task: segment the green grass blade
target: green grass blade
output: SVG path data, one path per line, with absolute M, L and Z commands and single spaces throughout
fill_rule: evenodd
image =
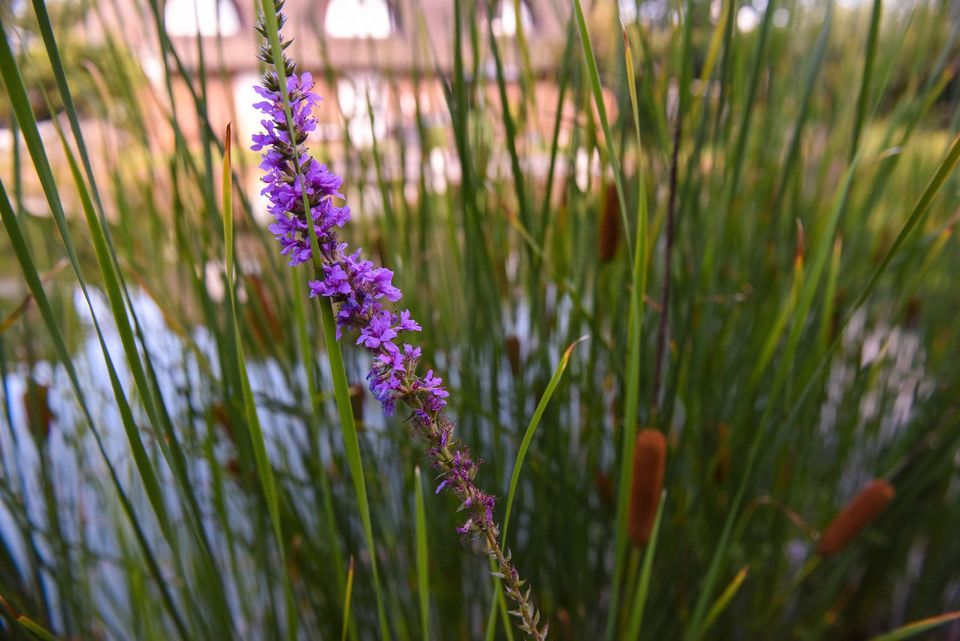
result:
M 517 132 L 515 122 L 510 110 L 505 76 L 498 43 L 494 33 L 493 20 L 493 12 L 488 12 L 487 17 L 490 48 L 495 65 L 498 93 L 503 114 L 503 120 L 515 191 L 518 203 L 521 224 L 529 230 L 533 229 L 524 184 L 524 176 L 520 163 L 516 142 Z
M 704 621 L 703 628 L 701 632 L 705 633 L 728 606 L 739 590 L 747 576 L 748 567 L 744 566 L 735 576 L 713 604 L 707 614 Z
M 628 251 L 628 255 L 632 258 L 634 253 L 633 241 L 630 234 L 630 226 L 627 216 L 628 210 L 624 190 L 622 169 L 609 124 L 597 62 L 580 0 L 574 0 L 574 8 L 588 74 L 590 79 L 594 100 L 605 141 L 609 162 L 613 171 L 615 184 Z
M 77 277 L 79 286 L 94 323 L 95 330 L 111 376 L 111 381 L 114 391 L 122 396 L 113 366 L 87 287 L 87 283 L 82 271 L 60 196 L 23 80 L 8 42 L 5 38 L 0 48 L 0 73 L 8 90 L 13 108 L 44 193 L 63 242 L 64 249 Z M 144 396 L 144 405 L 152 419 L 156 416 L 150 394 L 150 388 L 144 381 L 139 357 L 128 326 L 124 324 L 126 317 L 122 302 L 117 295 L 117 281 L 110 269 L 106 268 L 104 272 L 105 283 L 122 341 L 135 379 Z M 101 267 L 105 267 L 101 233 L 97 233 L 99 223 L 94 215 L 94 240 L 97 247 Z M 84 199 L 85 213 L 90 213 L 89 199 Z M 146 468 L 141 468 L 147 479 L 152 473 Z M 152 492 L 155 505 L 157 492 L 155 483 Z M 82 200 L 86 192 L 81 188 Z M 125 401 L 120 400 L 121 410 Z M 78 173 L 74 165 L 74 176 Z M 139 457 L 142 464 L 145 458 Z M 128 436 L 130 431 L 128 421 Z
M 892 631 L 872 638 L 871 641 L 900 641 L 904 639 L 910 638 L 944 624 L 960 619 L 960 611 L 956 611 L 925 619 L 902 626 Z
M 765 53 L 773 16 L 776 11 L 776 0 L 770 0 L 764 10 L 764 16 L 760 26 L 758 40 L 753 60 L 753 65 L 746 97 L 746 102 L 743 108 L 734 149 L 730 162 L 732 169 L 730 177 L 726 184 L 727 193 L 726 214 L 728 220 L 733 210 L 734 202 L 739 193 L 739 184 L 745 158 L 748 136 L 755 128 L 751 126 L 753 112 L 757 104 L 756 99 L 761 80 L 762 70 L 767 60 Z
M 652 573 L 653 562 L 655 557 L 664 506 L 668 492 L 664 490 L 661 495 L 650 539 L 645 550 L 642 568 L 634 600 L 632 606 L 630 618 L 625 639 L 635 641 L 640 637 L 646 603 L 648 599 Z
M 140 338 L 144 348 L 142 355 L 137 347 L 124 302 L 125 291 L 105 229 L 94 212 L 89 192 L 81 176 L 74 157 L 58 124 L 54 121 L 81 198 L 81 204 L 87 220 L 111 309 L 129 366 L 142 396 L 144 407 L 155 426 L 164 428 L 166 437 L 160 444 L 169 443 L 169 459 L 179 488 L 186 498 L 192 517 L 188 522 L 206 555 L 206 567 L 211 577 L 211 588 L 216 598 L 214 612 L 218 615 L 220 626 L 229 628 L 231 623 L 219 573 L 203 528 L 199 505 L 192 491 L 192 484 L 187 477 L 185 457 L 180 447 L 178 438 L 166 413 L 142 334 Z M 95 316 L 59 195 L 46 152 L 40 139 L 35 118 L 25 97 L 25 86 L 14 63 L 3 73 L 11 88 L 16 112 L 47 199 L 91 314 Z M 168 540 L 175 547 L 160 499 L 154 472 L 146 466 L 146 456 L 135 442 L 140 440 L 128 413 L 124 419 L 126 430 L 152 502 Z M 46 13 L 40 9 L 38 16 L 44 36 L 45 45 L 53 67 L 58 76 L 58 86 L 69 110 L 74 107 Z M 110 371 L 112 386 L 123 416 L 126 402 L 114 372 Z M 98 326 L 98 335 L 109 370 L 114 369 Z M 71 112 L 71 123 L 78 141 L 82 142 L 76 113 Z M 148 383 L 147 372 L 152 376 Z
M 347 574 L 343 610 L 341 636 L 341 641 L 346 641 L 350 626 L 350 612 L 351 608 L 354 573 L 354 562 L 352 557 L 351 557 Z
M 545 411 L 568 365 L 573 352 L 577 345 L 589 338 L 585 335 L 567 347 L 542 396 L 526 429 L 515 459 L 508 491 L 502 529 L 501 540 L 506 542 L 512 508 L 523 464 L 528 450 Z
M 732 530 L 754 471 L 762 442 L 778 396 L 789 372 L 808 313 L 818 290 L 821 275 L 834 242 L 836 228 L 847 202 L 857 163 L 855 158 L 837 192 L 832 209 L 822 229 L 815 245 L 809 271 L 804 277 L 793 317 L 793 323 L 786 339 L 786 346 L 772 384 L 767 408 L 757 427 L 753 433 L 737 491 L 725 518 L 724 524 L 687 629 L 686 639 L 699 640 L 703 631 L 702 623 L 717 580 L 731 543 Z
M 858 97 L 854 124 L 849 153 L 850 160 L 854 157 L 859 149 L 861 134 L 865 122 L 870 100 L 870 90 L 877 51 L 880 21 L 882 10 L 882 0 L 874 0 L 872 9 L 862 76 Z
M 0 595 L 0 604 L 5 610 L 10 619 L 14 621 L 25 630 L 29 632 L 34 636 L 45 641 L 57 641 L 56 637 L 48 630 L 26 615 L 14 611 L 9 605 L 2 595 Z
M 336 326 L 332 305 L 329 299 L 321 297 L 319 301 L 322 329 L 326 346 L 331 375 L 334 383 L 334 395 L 341 426 L 346 455 L 352 478 L 360 512 L 361 521 L 370 555 L 371 570 L 374 580 L 374 588 L 377 595 L 378 613 L 383 638 L 389 639 L 389 633 L 382 601 L 378 566 L 372 526 L 372 521 L 360 448 L 342 353 L 336 338 Z
M 420 610 L 421 628 L 421 640 L 429 641 L 430 637 L 429 628 L 430 620 L 430 590 L 428 566 L 429 558 L 426 515 L 420 469 L 418 465 L 415 469 L 414 481 L 415 485 L 416 545 L 416 557 L 418 598 Z
M 226 134 L 221 187 L 224 242 L 225 248 L 225 277 L 230 305 L 231 322 L 241 385 L 242 400 L 258 475 L 275 537 L 280 558 L 286 604 L 288 640 L 297 638 L 297 612 L 286 562 L 286 547 L 280 512 L 280 499 L 274 472 L 267 453 L 265 439 L 251 388 L 240 334 L 234 276 L 235 272 L 231 150 L 230 124 Z
M 803 132 L 810 114 L 811 102 L 827 49 L 833 21 L 833 8 L 830 4 L 827 9 L 827 14 L 814 46 L 813 58 L 805 76 L 803 96 L 801 100 L 801 106 L 791 133 L 791 138 L 785 158 L 780 182 L 774 200 L 773 208 L 778 209 L 783 198 L 791 177 L 799 159 Z

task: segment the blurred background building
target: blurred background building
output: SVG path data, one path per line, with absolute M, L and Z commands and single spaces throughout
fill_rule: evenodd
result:
M 449 119 L 441 78 L 449 78 L 454 69 L 453 3 L 448 0 L 289 0 L 285 7 L 289 17 L 284 34 L 294 39 L 293 51 L 302 71 L 311 71 L 326 105 L 316 113 L 321 123 L 316 136 L 325 141 L 336 141 L 346 136 L 354 147 L 369 147 L 376 137 L 415 138 L 418 114 L 426 126 Z M 170 41 L 188 79 L 204 74 L 212 124 L 233 120 L 244 139 L 259 127 L 260 115 L 249 106 L 257 99 L 252 89 L 259 77 L 254 26 L 256 19 L 252 3 L 229 0 L 168 0 L 164 7 L 164 20 Z M 551 0 L 501 0 L 489 18 L 481 8 L 471 8 L 467 20 L 476 23 L 478 36 L 485 47 L 488 25 L 501 41 L 505 76 L 515 93 L 521 67 L 518 57 L 523 54 L 536 80 L 555 68 L 566 40 L 565 15 Z M 157 79 L 163 78 L 158 43 L 144 44 L 141 57 Z M 479 66 L 480 73 L 494 79 L 496 70 L 487 63 Z M 190 99 L 188 86 L 177 87 L 178 99 Z M 539 92 L 549 93 L 549 83 L 540 83 Z M 472 61 L 466 60 L 466 69 L 473 70 Z

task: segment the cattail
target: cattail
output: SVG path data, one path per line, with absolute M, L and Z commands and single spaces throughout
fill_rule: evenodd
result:
M 604 208 L 599 231 L 599 258 L 601 263 L 607 263 L 615 257 L 619 243 L 620 235 L 620 214 L 619 203 L 615 186 L 611 184 L 606 188 Z
M 817 551 L 818 555 L 825 558 L 843 551 L 887 506 L 895 495 L 894 487 L 884 479 L 877 479 L 868 484 L 831 522 L 821 536 Z
M 659 504 L 665 471 L 666 439 L 660 431 L 653 429 L 645 429 L 640 432 L 635 440 L 631 498 L 631 505 L 629 517 L 629 533 L 632 543 L 638 547 L 645 545 L 650 537 Z
M 511 335 L 506 338 L 506 354 L 512 372 L 515 378 L 520 376 L 521 372 L 521 347 L 519 338 L 515 335 Z
M 23 402 L 26 413 L 28 424 L 34 436 L 41 442 L 45 441 L 49 436 L 51 426 L 54 416 L 48 401 L 49 386 L 37 382 L 32 378 L 28 378 L 26 389 L 23 395 Z

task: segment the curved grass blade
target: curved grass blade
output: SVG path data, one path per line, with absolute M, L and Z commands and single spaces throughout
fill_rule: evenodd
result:
M 0 73 L 7 88 L 15 114 L 40 182 L 59 232 L 68 258 L 76 275 L 80 289 L 91 315 L 96 333 L 107 365 L 115 395 L 120 388 L 115 369 L 104 339 L 78 258 L 59 193 L 23 80 L 8 41 L 5 37 L 0 48 Z M 18 223 L 11 207 L 4 222 L 11 237 L 32 293 L 44 311 L 37 292 L 43 295 L 43 288 Z M 83 396 L 66 345 L 57 345 L 58 353 L 70 373 L 74 372 L 70 377 L 79 399 Z M 154 419 L 148 388 L 139 376 L 136 382 L 143 392 L 145 408 Z M 145 539 L 130 504 L 128 513 L 141 544 L 145 545 Z M 134 346 L 130 362 L 135 377 L 143 371 L 138 368 L 139 357 Z M 50 310 L 50 319 L 44 317 L 50 331 L 59 335 L 59 328 Z M 122 322 L 127 317 L 123 314 L 117 317 L 121 338 L 127 339 Z M 116 485 L 125 509 L 129 502 L 117 479 Z M 107 271 L 105 279 L 109 295 L 115 282 Z M 93 427 L 92 415 L 86 412 L 86 416 L 100 447 L 99 435 Z M 119 392 L 118 402 L 122 414 L 126 402 L 123 392 Z M 25 244 L 22 248 L 16 248 L 16 236 Z M 101 453 L 112 471 L 112 465 L 101 447 Z M 140 467 L 140 471 L 150 476 L 152 472 L 146 467 Z M 163 511 L 159 510 L 158 515 L 163 526 Z M 4 190 L 3 199 L 8 208 L 9 204 Z M 157 490 L 155 486 L 153 496 L 156 505 Z M 146 556 L 154 563 L 151 553 Z M 0 32 L 5 29 L 0 21 Z M 44 294 L 43 302 L 49 306 Z M 31 282 L 31 277 L 36 278 L 36 283 Z M 129 346 L 124 339 L 125 350 Z M 158 568 L 156 574 L 159 580 L 160 574 Z
M 111 310 L 134 380 L 142 391 L 144 406 L 155 425 L 159 423 L 164 430 L 165 439 L 160 442 L 169 444 L 169 450 L 164 450 L 180 492 L 189 508 L 187 522 L 189 529 L 202 553 L 203 590 L 212 596 L 212 611 L 217 618 L 216 627 L 230 631 L 233 623 L 223 586 L 224 582 L 209 540 L 204 529 L 200 505 L 187 471 L 188 463 L 172 421 L 164 405 L 159 385 L 143 333 L 131 304 L 128 308 L 144 351 L 138 351 L 125 304 L 129 299 L 105 226 L 94 211 L 90 194 L 74 155 L 59 124 L 54 120 L 55 128 L 60 138 L 80 199 L 81 204 L 90 232 Z M 165 505 L 158 479 L 150 464 L 128 401 L 105 344 L 102 348 L 105 359 L 110 362 L 109 376 L 123 424 L 137 464 L 166 539 L 175 551 L 179 548 Z M 186 575 L 181 555 L 177 554 L 176 563 L 181 574 Z
M 590 336 L 582 336 L 567 347 L 542 396 L 528 425 L 518 451 L 515 461 L 508 492 L 501 536 L 502 541 L 506 541 L 512 507 L 523 463 L 530 445 L 545 411 L 568 365 L 574 349 L 582 342 L 586 341 Z
M 939 191 L 946 179 L 960 160 L 960 134 L 953 141 L 945 158 L 941 163 L 892 244 L 875 270 L 870 280 L 856 300 L 846 320 L 865 302 L 894 257 L 917 226 L 923 222 L 929 209 L 933 199 Z

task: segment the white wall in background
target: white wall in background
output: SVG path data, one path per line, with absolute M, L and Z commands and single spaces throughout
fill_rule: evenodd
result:
M 230 36 L 239 33 L 241 27 L 239 14 L 232 0 L 167 0 L 164 9 L 164 17 L 166 29 L 170 36 L 215 36 L 219 33 L 223 36 Z
M 326 12 L 324 20 L 324 30 L 327 35 L 336 38 L 365 38 L 382 39 L 387 38 L 393 33 L 393 22 L 391 18 L 390 10 L 386 0 L 331 0 Z

